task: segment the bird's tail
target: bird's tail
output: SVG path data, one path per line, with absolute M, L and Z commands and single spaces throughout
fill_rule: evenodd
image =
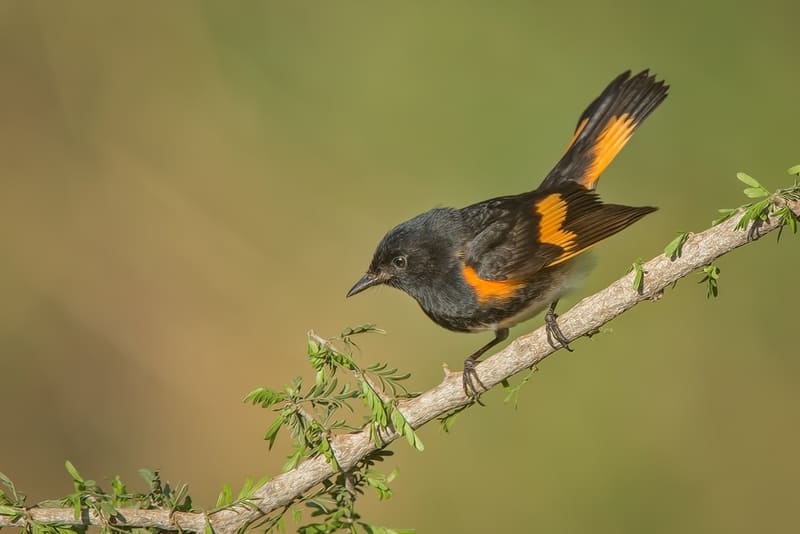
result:
M 543 188 L 555 186 L 566 181 L 576 182 L 588 189 L 594 189 L 601 174 L 616 156 L 632 135 L 635 130 L 656 107 L 666 98 L 669 87 L 663 81 L 656 81 L 655 77 L 646 70 L 631 77 L 631 72 L 627 71 L 613 80 L 601 94 L 589 105 L 580 118 L 576 129 L 564 155 L 542 183 Z

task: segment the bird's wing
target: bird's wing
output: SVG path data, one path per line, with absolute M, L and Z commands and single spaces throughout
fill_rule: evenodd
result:
M 595 193 L 577 184 L 568 182 L 551 191 L 539 190 L 514 197 L 506 197 L 467 207 L 465 220 L 470 220 L 480 229 L 466 245 L 463 258 L 465 269 L 472 270 L 480 280 L 513 283 L 528 279 L 538 271 L 559 264 L 575 257 L 611 235 L 615 234 L 655 209 L 651 207 L 633 207 L 603 203 Z

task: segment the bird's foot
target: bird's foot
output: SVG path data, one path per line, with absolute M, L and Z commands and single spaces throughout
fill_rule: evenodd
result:
M 555 312 L 555 302 L 548 310 L 545 316 L 545 324 L 548 343 L 555 349 L 562 347 L 568 351 L 572 353 L 573 349 L 569 345 L 569 343 L 559 326 L 557 320 L 558 316 Z M 556 341 L 560 346 L 560 347 L 556 345 Z
M 477 363 L 477 359 L 469 358 L 464 361 L 464 368 L 462 376 L 463 386 L 465 394 L 471 401 L 485 407 L 485 404 L 480 399 L 481 394 L 488 390 L 480 380 L 475 369 Z

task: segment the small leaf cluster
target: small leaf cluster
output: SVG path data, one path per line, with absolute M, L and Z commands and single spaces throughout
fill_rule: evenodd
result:
M 526 384 L 532 379 L 534 373 L 538 372 L 538 367 L 534 366 L 529 371 L 517 384 L 512 386 L 507 379 L 502 381 L 501 383 L 506 393 L 504 399 L 504 403 L 509 404 L 513 404 L 515 411 L 518 407 L 519 395 L 522 388 Z M 449 430 L 449 426 L 446 430 Z
M 780 225 L 778 235 L 779 240 L 783 230 L 787 225 L 793 233 L 797 233 L 797 217 L 791 209 L 786 205 L 787 201 L 797 201 L 800 197 L 800 184 L 797 180 L 788 188 L 780 189 L 773 193 L 766 189 L 758 180 L 743 172 L 736 174 L 738 180 L 747 186 L 743 191 L 744 195 L 754 200 L 737 208 L 724 208 L 717 211 L 722 215 L 711 223 L 715 225 L 724 221 L 738 213 L 742 214 L 736 226 L 737 230 L 746 229 L 750 223 L 756 223 L 751 228 L 751 233 L 757 229 L 757 224 L 766 221 L 770 216 L 777 217 Z M 787 170 L 790 175 L 800 175 L 800 165 L 796 165 Z
M 0 500 L 0 515 L 9 517 L 13 522 L 23 517 L 25 512 L 25 507 L 26 495 L 19 492 L 13 482 L 5 474 L 0 473 Z
M 698 283 L 701 284 L 705 283 L 707 287 L 707 298 L 717 297 L 719 289 L 718 289 L 720 273 L 720 269 L 715 265 L 709 265 L 702 269 L 704 276 Z
M 773 194 L 757 180 L 746 173 L 740 172 L 736 176 L 738 180 L 747 186 L 743 191 L 744 195 L 754 200 L 736 208 L 724 208 L 717 211 L 722 215 L 711 223 L 716 225 L 728 219 L 737 214 L 742 214 L 735 227 L 736 231 L 749 228 L 749 238 L 757 237 L 758 228 L 760 224 L 767 221 L 771 217 L 777 218 L 779 224 L 778 231 L 778 241 L 785 227 L 791 228 L 793 234 L 797 232 L 798 224 L 797 216 L 786 203 L 800 201 L 800 183 L 796 180 L 791 187 L 776 190 Z M 707 298 L 717 297 L 719 293 L 720 268 L 715 265 L 710 265 L 703 268 L 703 278 L 697 283 L 706 284 L 707 292 Z M 673 260 L 680 256 L 681 248 L 685 242 L 688 234 L 681 234 L 665 248 L 665 254 Z M 795 165 L 787 170 L 790 175 L 800 176 L 800 165 Z
M 325 481 L 318 493 L 303 498 L 316 522 L 299 527 L 301 534 L 332 532 L 341 529 L 357 532 L 398 532 L 364 523 L 354 509 L 356 495 L 366 486 L 374 488 L 381 500 L 391 497 L 389 483 L 396 476 L 396 472 L 385 475 L 372 468 L 374 464 L 392 453 L 379 448 L 386 445 L 386 437 L 394 433 L 405 438 L 412 447 L 421 451 L 424 447 L 418 435 L 398 407 L 398 400 L 415 396 L 402 384 L 411 375 L 402 373 L 384 363 L 378 363 L 363 367 L 354 359 L 354 349 L 358 348 L 354 338 L 362 334 L 382 332 L 371 324 L 347 329 L 336 337 L 325 339 L 309 331 L 307 346 L 307 358 L 314 371 L 314 383 L 306 387 L 302 377 L 297 377 L 280 391 L 260 386 L 245 396 L 244 401 L 271 411 L 277 414 L 263 436 L 271 449 L 282 429 L 288 432 L 293 441 L 293 448 L 283 470 L 291 470 L 304 460 L 322 455 L 338 474 Z M 336 433 L 356 431 L 366 425 L 372 438 L 379 450 L 346 472 L 341 469 L 331 443 Z M 283 527 L 288 507 L 271 519 L 266 530 Z M 366 419 L 356 424 L 351 423 L 354 415 L 366 411 Z M 219 503 L 223 505 L 233 501 L 230 490 Z M 293 508 L 296 521 L 300 521 L 298 509 Z
M 254 501 L 256 497 L 256 493 L 270 478 L 264 477 L 256 481 L 253 477 L 247 477 L 242 487 L 235 498 L 230 484 L 225 484 L 218 497 L 215 507 L 207 512 L 213 513 L 232 506 L 242 506 L 254 510 L 258 508 Z
M 667 245 L 664 250 L 664 254 L 673 261 L 674 261 L 681 257 L 683 247 L 687 240 L 689 236 L 689 232 L 682 232 Z
M 343 531 L 352 533 L 377 534 L 414 534 L 414 529 L 392 529 L 365 523 L 355 509 L 356 496 L 363 493 L 367 487 L 372 487 L 380 500 L 390 499 L 392 495 L 389 485 L 397 474 L 396 468 L 387 474 L 374 469 L 374 465 L 392 455 L 391 451 L 380 449 L 368 455 L 353 469 L 347 472 L 341 472 L 334 478 L 324 481 L 321 489 L 317 494 L 306 499 L 306 507 L 310 512 L 310 516 L 314 522 L 300 526 L 297 531 L 301 534 L 319 534 Z M 296 522 L 300 522 L 301 514 L 299 510 L 294 513 Z
M 314 384 L 305 389 L 302 377 L 297 377 L 281 391 L 262 387 L 258 388 L 245 395 L 244 402 L 270 409 L 278 414 L 264 434 L 271 449 L 281 428 L 287 428 L 295 442 L 294 449 L 283 469 L 290 470 L 297 466 L 301 460 L 323 454 L 335 470 L 339 468 L 329 440 L 335 431 L 355 431 L 361 426 L 350 425 L 342 410 L 352 415 L 356 410 L 351 401 L 360 400 L 368 413 L 367 423 L 377 446 L 384 446 L 382 435 L 392 429 L 407 439 L 410 444 L 419 450 L 423 449 L 422 442 L 397 407 L 397 399 L 414 396 L 401 383 L 411 375 L 401 373 L 385 364 L 374 364 L 364 368 L 358 365 L 353 356 L 353 349 L 357 347 L 353 339 L 356 335 L 380 331 L 370 324 L 356 328 L 349 328 L 337 337 L 324 340 L 312 332 L 308 335 L 307 350 L 308 359 L 315 372 Z M 338 350 L 335 344 L 340 344 L 343 348 Z M 346 378 L 340 381 L 342 374 Z

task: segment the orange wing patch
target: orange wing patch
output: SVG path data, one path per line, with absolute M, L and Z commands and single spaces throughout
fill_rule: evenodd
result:
M 554 193 L 549 195 L 538 201 L 535 205 L 536 211 L 540 217 L 539 228 L 539 242 L 555 245 L 567 251 L 575 248 L 575 242 L 576 234 L 563 228 L 567 212 L 567 204 L 561 194 Z
M 506 300 L 512 297 L 517 290 L 525 284 L 522 282 L 513 280 L 509 281 L 495 281 L 482 279 L 472 267 L 465 265 L 462 269 L 462 274 L 466 282 L 474 291 L 479 302 L 484 303 L 494 300 Z
M 630 138 L 636 126 L 636 122 L 626 113 L 617 117 L 613 117 L 606 125 L 597 138 L 592 149 L 593 160 L 579 181 L 585 188 L 593 189 L 601 174 L 621 150 Z
M 567 215 L 567 203 L 561 195 L 556 193 L 546 196 L 535 204 L 536 211 L 540 217 L 539 228 L 539 242 L 559 246 L 564 252 L 546 266 L 554 266 L 570 259 L 588 249 L 590 247 L 578 248 L 575 232 L 565 230 L 563 226 Z

